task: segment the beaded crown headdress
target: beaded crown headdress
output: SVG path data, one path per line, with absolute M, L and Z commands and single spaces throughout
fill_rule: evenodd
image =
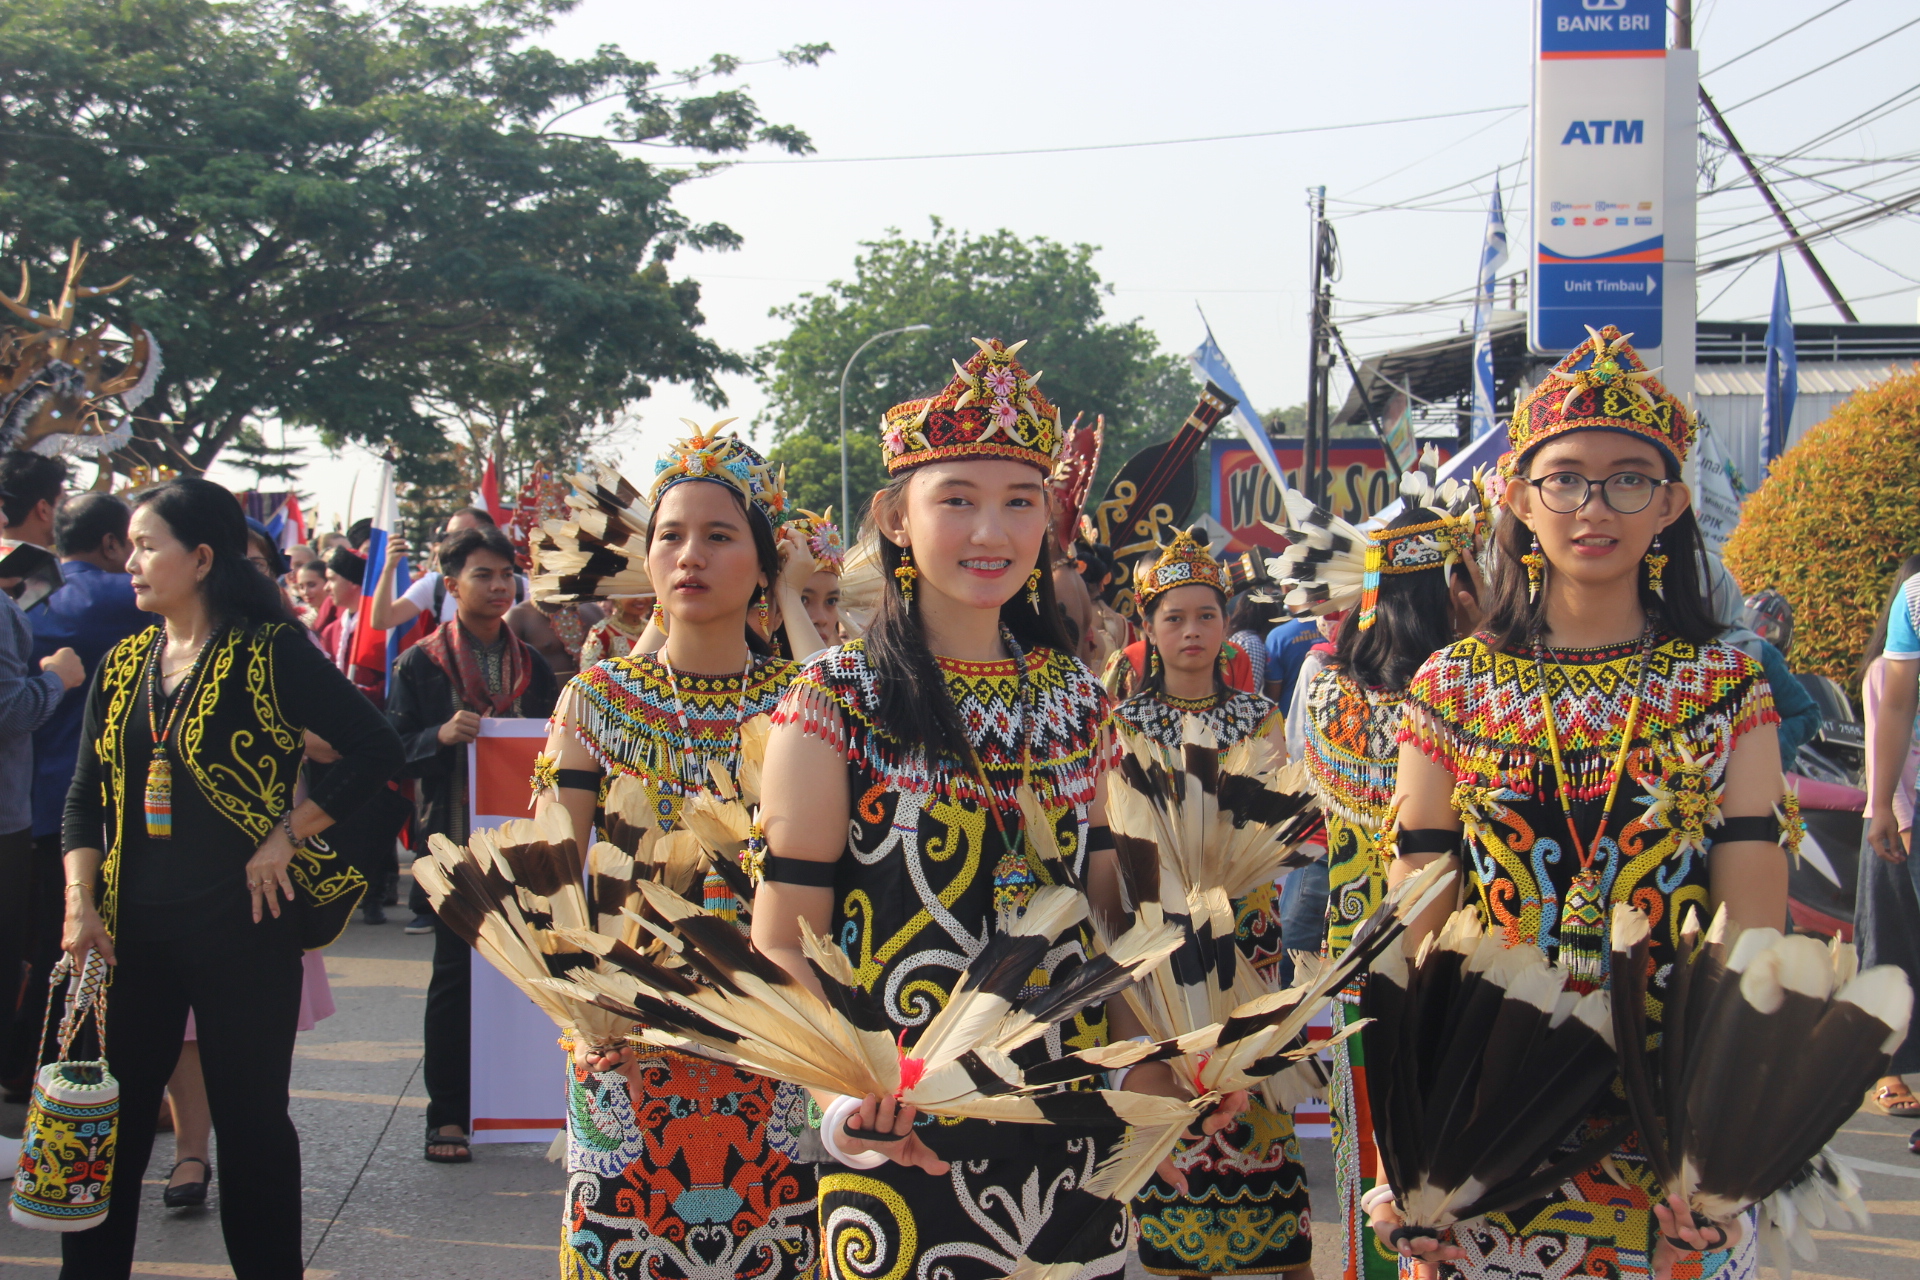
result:
M 1227 591 L 1220 564 L 1211 555 L 1206 544 L 1188 530 L 1180 530 L 1150 563 L 1145 556 L 1137 562 L 1134 591 L 1137 604 L 1144 611 L 1150 602 L 1176 587 L 1199 584 L 1212 587 L 1226 595 Z
M 1027 463 L 1050 473 L 1061 450 L 1062 438 L 1058 411 L 1038 389 L 1039 373 L 1028 375 L 1015 357 L 1025 342 L 1004 346 L 997 340 L 971 339 L 979 349 L 965 364 L 954 361 L 955 377 L 936 395 L 895 405 L 882 416 L 882 443 L 889 474 L 934 461 L 955 458 L 1005 458 Z
M 1530 451 L 1556 436 L 1575 430 L 1604 429 L 1632 435 L 1655 443 L 1677 466 L 1685 461 L 1698 427 L 1693 414 L 1655 378 L 1658 369 L 1648 369 L 1628 340 L 1614 325 L 1597 330 L 1588 327 L 1590 338 L 1567 355 L 1552 371 L 1517 404 L 1509 428 L 1512 457 L 1502 459 L 1503 470 L 1511 474 Z
M 804 537 L 814 560 L 823 570 L 839 575 L 842 571 L 845 559 L 845 548 L 839 528 L 831 521 L 832 511 L 830 507 L 824 515 L 799 508 L 787 523 L 787 527 L 794 529 Z
M 648 495 L 648 505 L 657 507 L 662 495 L 676 484 L 693 479 L 724 483 L 735 489 L 773 528 L 780 524 L 786 507 L 783 473 L 777 475 L 763 456 L 735 435 L 720 433 L 733 419 L 724 420 L 703 431 L 693 420 L 682 419 L 694 433 L 673 445 L 658 461 Z

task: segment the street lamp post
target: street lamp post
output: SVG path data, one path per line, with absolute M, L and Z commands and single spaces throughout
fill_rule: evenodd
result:
M 839 387 L 840 437 L 839 441 L 840 457 L 841 501 L 840 524 L 850 538 L 854 527 L 849 514 L 849 481 L 846 424 L 846 384 L 853 364 L 864 351 L 883 339 L 905 333 L 927 331 L 932 327 L 926 324 L 915 324 L 882 332 L 870 338 L 856 349 L 845 365 Z

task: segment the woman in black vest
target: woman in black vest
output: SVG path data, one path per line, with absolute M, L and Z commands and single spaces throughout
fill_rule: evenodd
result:
M 313 838 L 374 793 L 401 765 L 401 745 L 383 717 L 310 642 L 273 582 L 248 563 L 246 521 L 232 493 L 205 480 L 182 478 L 148 492 L 132 515 L 130 572 L 139 606 L 164 620 L 111 649 L 93 677 L 64 825 L 67 951 L 78 961 L 95 948 L 113 965 L 104 1053 L 123 1090 L 111 1209 L 101 1226 L 63 1236 L 63 1277 L 114 1280 L 131 1272 L 141 1186 L 163 1089 L 179 1055 L 187 1012 L 193 1010 L 220 1155 L 221 1222 L 231 1264 L 239 1280 L 295 1280 L 302 1275 L 299 1139 L 286 1109 L 305 950 L 336 939 L 366 887 L 363 878 Z M 307 730 L 331 743 L 342 760 L 297 808 L 291 799 Z

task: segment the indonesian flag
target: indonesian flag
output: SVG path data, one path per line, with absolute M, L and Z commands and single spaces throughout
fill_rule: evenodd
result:
M 474 504 L 486 510 L 493 518 L 497 526 L 504 528 L 509 520 L 509 513 L 501 500 L 496 456 L 489 456 L 478 489 L 474 495 Z

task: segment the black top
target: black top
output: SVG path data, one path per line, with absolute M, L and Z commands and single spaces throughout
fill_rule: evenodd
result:
M 336 821 L 346 816 L 395 773 L 401 762 L 400 745 L 383 718 L 296 626 L 271 627 L 263 636 L 270 675 L 263 688 L 249 687 L 249 665 L 207 662 L 157 709 L 162 726 L 177 699 L 190 698 L 170 732 L 172 835 L 162 840 L 148 837 L 143 804 L 152 750 L 145 668 L 157 630 L 132 638 L 97 670 L 88 694 L 76 767 L 64 814 L 63 849 L 111 847 L 107 769 L 99 753 L 108 718 L 109 682 L 100 677 L 110 664 L 140 670 L 137 691 L 127 686 L 127 709 L 121 725 L 124 771 L 119 869 L 118 904 L 138 917 L 158 913 L 177 920 L 189 904 L 214 910 L 247 898 L 243 869 L 262 841 L 232 816 L 236 802 L 264 812 L 270 797 L 280 810 L 265 816 L 275 820 L 291 805 L 291 784 L 304 748 L 299 730 L 310 730 L 336 748 L 342 759 L 309 796 Z M 286 780 L 255 796 L 249 784 L 261 778 Z M 211 704 L 199 696 L 210 682 L 217 682 Z M 210 798 L 202 774 L 223 794 Z M 280 724 L 267 725 L 266 707 L 277 713 Z M 199 752 L 198 770 L 185 753 Z M 209 645 L 210 657 L 224 646 Z
M 422 833 L 441 834 L 462 842 L 467 836 L 465 808 L 466 748 L 440 743 L 437 732 L 461 707 L 457 706 L 451 679 L 418 645 L 405 651 L 395 664 L 389 685 L 386 718 L 400 738 L 405 761 L 398 776 L 418 779 Z M 544 719 L 552 713 L 558 697 L 558 681 L 544 657 L 529 647 L 531 663 L 528 687 L 512 709 L 517 716 Z

